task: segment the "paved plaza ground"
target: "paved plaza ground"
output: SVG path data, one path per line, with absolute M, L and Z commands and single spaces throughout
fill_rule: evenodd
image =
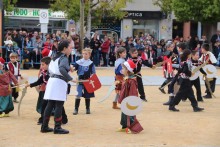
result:
M 162 105 L 163 102 L 167 101 L 169 95 L 161 93 L 158 89 L 158 85 L 162 84 L 163 80 L 162 75 L 162 69 L 151 70 L 153 69 L 144 68 L 142 73 L 144 77 L 145 90 L 148 101 L 147 103 L 143 102 L 143 110 L 137 117 L 144 129 L 140 134 L 128 134 L 116 132 L 117 129 L 120 128 L 120 120 L 121 110 L 112 110 L 112 101 L 115 95 L 113 92 L 110 97 L 110 98 L 102 103 L 98 103 L 98 100 L 104 97 L 113 81 L 114 69 L 112 68 L 101 68 L 96 70 L 104 86 L 96 92 L 96 98 L 92 99 L 91 106 L 92 115 L 86 115 L 84 100 L 81 103 L 79 114 L 76 116 L 72 115 L 74 107 L 74 96 L 69 96 L 65 106 L 69 121 L 68 124 L 62 127 L 69 130 L 71 134 L 63 135 L 55 135 L 51 133 L 44 134 L 40 133 L 40 126 L 36 124 L 40 114 L 36 113 L 36 106 L 38 94 L 34 88 L 29 88 L 26 95 L 23 100 L 21 107 L 21 116 L 17 117 L 17 108 L 18 104 L 14 104 L 16 109 L 10 113 L 10 118 L 0 118 L 0 147 L 220 147 L 220 84 L 219 80 L 217 81 L 216 92 L 215 91 L 216 98 L 210 99 L 205 99 L 203 103 L 199 103 L 199 106 L 205 108 L 205 112 L 194 113 L 188 100 L 185 102 L 181 102 L 177 107 L 181 112 L 172 112 L 168 111 L 168 107 Z M 24 76 L 29 77 L 29 81 L 33 81 L 37 78 L 38 70 L 23 70 L 21 71 Z M 51 117 L 50 126 L 53 127 L 53 119 Z M 206 87 L 202 86 L 203 95 Z M 75 91 L 76 87 L 72 86 L 72 91 Z M 220 75 L 220 71 L 218 68 L 218 75 Z M 77 76 L 74 72 L 73 76 Z

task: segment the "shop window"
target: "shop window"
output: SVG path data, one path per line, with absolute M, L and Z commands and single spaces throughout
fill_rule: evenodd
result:
M 135 35 L 148 34 L 154 35 L 153 36 L 157 39 L 158 39 L 159 29 L 159 20 L 133 20 L 133 33 L 134 37 Z
M 53 24 L 54 27 L 64 27 L 63 21 L 54 21 Z

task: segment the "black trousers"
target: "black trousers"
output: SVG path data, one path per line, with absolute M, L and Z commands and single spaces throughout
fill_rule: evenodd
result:
M 107 66 L 107 53 L 103 52 L 102 51 L 102 56 L 104 64 L 103 62 L 103 66 Z
M 62 120 L 62 113 L 64 102 L 65 101 L 58 101 L 52 100 L 48 100 L 48 103 L 44 112 L 44 116 L 43 123 L 46 124 L 48 123 L 52 112 L 53 108 L 55 108 L 54 117 L 55 122 L 61 122 Z
M 209 81 L 210 85 L 210 87 L 213 93 L 215 92 L 216 78 L 212 78 L 214 79 L 211 81 Z M 205 82 L 206 90 L 207 95 L 210 95 L 211 97 L 211 93 L 209 92 L 207 84 Z
M 174 93 L 174 86 L 177 81 L 178 78 L 176 77 L 174 77 L 168 87 L 168 93 L 171 94 L 169 93 Z
M 79 109 L 81 99 L 80 98 L 76 98 L 75 101 L 75 109 L 78 110 L 78 107 Z M 90 98 L 85 98 L 85 101 L 86 109 L 90 109 Z
M 167 83 L 171 82 L 173 78 L 167 78 L 163 83 L 160 88 L 164 88 L 164 87 Z M 174 82 L 174 84 L 175 84 L 175 83 Z
M 14 99 L 15 100 L 18 98 L 19 94 L 19 92 L 16 92 L 16 88 L 12 88 L 12 96 Z M 16 85 L 11 84 L 12 87 Z
M 170 106 L 174 106 L 178 104 L 179 104 L 179 103 L 183 97 L 185 97 L 189 99 L 191 103 L 192 107 L 194 107 L 198 106 L 198 104 L 195 98 L 194 93 L 192 88 L 191 83 L 189 79 L 182 79 L 180 83 L 180 88 L 173 100 L 171 102 Z
M 48 100 L 43 100 L 42 102 L 41 115 L 41 116 L 38 121 L 40 122 L 43 121 L 44 113 L 48 103 Z M 64 106 L 63 105 L 62 112 L 62 119 L 66 119 L 65 120 L 67 119 L 67 115 L 66 115 Z M 55 109 L 54 107 L 53 110 Z
M 138 91 L 140 95 L 141 100 L 142 99 L 145 99 L 146 98 L 145 95 L 143 83 L 142 78 L 140 77 L 138 77 L 143 75 L 139 74 L 138 73 L 139 76 L 137 76 L 136 80 L 137 78 L 138 87 Z
M 201 101 L 203 99 L 201 93 L 201 87 L 200 83 L 200 79 L 198 76 L 198 78 L 192 81 L 191 80 L 191 85 L 195 87 L 196 89 L 197 101 Z

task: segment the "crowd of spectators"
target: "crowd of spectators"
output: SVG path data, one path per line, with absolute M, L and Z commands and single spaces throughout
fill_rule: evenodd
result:
M 109 66 L 113 66 L 116 59 L 115 53 L 119 47 L 124 47 L 127 51 L 127 55 L 129 58 L 129 52 L 130 48 L 134 47 L 145 52 L 147 56 L 148 62 L 152 64 L 156 64 L 157 62 L 161 62 L 163 58 L 163 54 L 166 50 L 166 45 L 167 43 L 171 44 L 174 48 L 174 53 L 178 54 L 176 46 L 180 42 L 185 42 L 188 49 L 192 50 L 196 50 L 201 53 L 201 46 L 203 43 L 212 43 L 212 51 L 217 59 L 220 60 L 220 31 L 217 31 L 217 33 L 213 35 L 211 41 L 209 42 L 204 34 L 200 39 L 196 36 L 190 36 L 185 40 L 181 37 L 177 36 L 171 40 L 166 40 L 162 39 L 159 41 L 149 34 L 144 35 L 144 34 L 133 36 L 135 37 L 128 37 L 124 40 L 120 39 L 115 42 L 115 38 L 104 36 L 104 38 L 100 38 L 100 36 L 97 32 L 92 35 L 91 39 L 84 37 L 84 46 L 89 47 L 93 50 L 91 58 L 96 66 L 102 66 L 106 67 Z M 72 53 L 69 59 L 72 64 L 81 57 L 80 52 L 80 39 L 79 35 L 67 32 L 63 33 L 61 31 L 51 34 L 46 34 L 46 35 L 36 31 L 34 32 L 30 32 L 13 30 L 6 33 L 4 40 L 4 47 L 2 53 L 3 57 L 9 62 L 9 55 L 11 52 L 15 52 L 21 57 L 20 59 L 23 64 L 28 63 L 28 69 L 31 65 L 35 68 L 39 68 L 39 62 L 42 57 L 42 52 L 45 48 L 52 51 L 52 57 L 56 54 L 59 41 L 63 39 L 69 40 L 73 46 Z

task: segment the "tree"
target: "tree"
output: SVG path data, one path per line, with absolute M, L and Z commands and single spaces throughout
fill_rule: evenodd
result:
M 102 18 L 106 17 L 106 16 L 110 17 L 114 17 L 115 19 L 119 19 L 123 18 L 126 14 L 126 12 L 122 10 L 122 9 L 126 7 L 126 3 L 128 2 L 132 2 L 132 0 L 85 0 L 85 13 L 87 18 L 86 21 L 87 28 L 86 26 L 87 31 L 87 35 L 89 35 L 91 30 L 91 25 L 95 23 L 96 24 L 100 23 Z M 54 11 L 62 11 L 66 13 L 68 19 L 73 19 L 77 22 L 79 20 L 80 16 L 80 0 L 57 0 L 51 4 L 51 9 Z
M 17 2 L 17 0 L 3 0 L 3 9 L 9 12 L 12 11 L 13 11 L 14 7 L 14 6 Z
M 166 12 L 170 12 L 173 11 L 177 19 L 177 20 L 182 21 L 192 21 L 190 20 L 203 22 L 205 23 L 208 22 L 218 22 L 220 19 L 220 1 L 218 0 L 154 0 L 154 4 L 160 6 L 162 10 Z

